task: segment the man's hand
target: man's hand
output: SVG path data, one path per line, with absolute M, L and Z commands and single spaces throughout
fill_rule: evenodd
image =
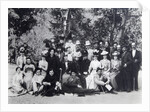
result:
M 136 64 L 138 60 L 136 59 L 134 61 Z
M 127 66 L 127 64 L 124 64 L 125 69 Z
M 77 85 L 78 88 L 82 88 L 81 85 Z

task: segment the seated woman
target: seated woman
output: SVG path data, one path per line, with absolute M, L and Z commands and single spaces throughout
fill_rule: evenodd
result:
M 112 85 L 115 90 L 117 90 L 118 86 L 116 82 L 116 77 L 120 72 L 121 61 L 118 59 L 118 52 L 117 51 L 112 54 L 114 58 L 114 59 L 111 60 L 111 68 L 110 72 L 111 70 L 110 76 L 110 80 Z
M 94 81 L 97 86 L 102 86 L 103 89 L 103 86 L 105 90 L 113 94 L 117 94 L 118 93 L 114 92 L 112 86 L 110 84 L 110 78 L 108 76 L 102 75 L 102 69 L 101 68 L 97 68 L 96 73 L 94 77 Z M 98 87 L 97 89 L 99 89 Z
M 29 58 L 27 58 L 26 63 L 26 65 L 24 67 L 25 76 L 24 77 L 25 86 L 29 93 L 31 93 L 31 92 L 33 89 L 32 81 L 33 75 L 34 70 L 35 72 L 35 66 L 31 63 L 31 59 Z
M 20 67 L 17 67 L 16 70 L 16 72 L 14 76 L 13 75 L 12 83 L 12 87 L 9 88 L 10 92 L 9 90 L 9 96 L 16 96 L 21 95 L 27 93 L 27 89 L 26 91 L 24 87 L 23 89 L 23 82 L 24 84 L 23 76 L 23 72 L 22 72 Z
M 33 77 L 32 80 L 33 88 L 33 92 L 35 93 L 32 93 L 36 96 L 39 95 L 42 90 L 43 90 L 43 86 L 42 82 L 44 78 L 44 77 L 41 73 L 41 69 L 39 68 L 37 68 L 36 72 Z
M 109 73 L 110 69 L 110 62 L 107 58 L 108 52 L 106 51 L 102 51 L 101 56 L 102 54 L 103 58 L 100 62 L 100 68 L 103 69 L 102 72 L 103 75 L 108 76 L 110 75 L 110 71 Z
M 42 54 L 42 60 L 39 61 L 39 68 L 41 68 L 42 69 L 41 74 L 42 76 L 43 74 L 44 79 L 46 77 L 48 66 L 48 61 L 47 63 L 46 58 L 44 54 Z
M 57 77 L 54 73 L 53 69 L 50 69 L 49 74 L 47 74 L 47 75 L 43 81 L 42 83 L 44 87 L 41 95 L 44 96 L 52 96 L 56 94 L 57 92 L 57 90 L 55 89 L 57 89 L 61 86 L 59 82 L 57 81 Z
M 77 96 L 85 96 L 85 94 L 88 95 L 89 94 L 93 94 L 98 92 L 99 93 L 97 90 L 91 89 L 86 89 L 82 88 L 80 79 L 79 78 L 76 74 L 77 74 L 77 72 L 73 70 L 72 69 L 71 74 L 67 79 L 65 83 L 65 81 L 62 82 L 64 82 L 62 86 L 62 90 L 66 93 L 71 93 L 75 94 L 75 93 L 79 95 Z

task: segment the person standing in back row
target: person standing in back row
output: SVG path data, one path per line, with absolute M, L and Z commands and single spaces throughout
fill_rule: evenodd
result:
M 121 60 L 122 64 L 121 62 L 121 74 L 120 79 L 122 80 L 118 81 L 122 84 L 119 84 L 121 90 L 124 91 L 131 92 L 131 78 L 132 78 L 131 74 L 132 76 L 131 71 L 131 61 L 132 63 L 131 54 L 127 51 L 127 47 L 125 45 L 122 49 L 123 52 Z
M 134 43 L 132 43 L 132 49 L 131 53 L 132 57 L 132 81 L 131 79 L 132 85 L 132 89 L 136 91 L 138 91 L 138 73 L 140 69 L 141 63 L 142 58 L 141 53 L 140 51 L 136 50 L 136 44 Z

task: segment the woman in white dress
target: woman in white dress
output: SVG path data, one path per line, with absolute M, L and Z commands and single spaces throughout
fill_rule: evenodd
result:
M 96 73 L 97 68 L 100 67 L 100 62 L 98 60 L 98 52 L 94 52 L 93 55 L 93 59 L 90 64 L 88 72 L 91 74 L 87 76 L 86 81 L 86 85 L 87 89 L 96 89 L 97 87 L 97 86 L 94 81 L 94 77 Z
M 43 69 L 42 70 L 41 73 L 43 77 L 43 80 L 46 76 L 48 67 L 48 61 L 47 63 L 46 59 L 44 55 L 42 55 L 42 60 L 39 61 L 39 68 Z
M 102 70 L 102 75 L 107 76 L 105 77 L 109 77 L 110 73 L 110 62 L 107 58 L 108 52 L 106 51 L 102 51 L 101 56 L 102 54 L 103 58 L 100 62 L 100 68 L 104 70 Z
M 26 56 L 23 54 L 25 53 L 20 51 L 20 56 L 18 57 L 16 62 L 17 66 L 21 68 L 22 71 L 23 69 L 23 68 L 26 63 Z
M 23 89 L 23 82 L 24 84 L 23 76 L 23 72 L 22 72 L 20 67 L 17 67 L 16 70 L 16 72 L 14 76 L 13 77 L 12 81 L 12 85 L 13 86 L 9 87 L 9 96 L 16 96 L 21 95 L 27 93 L 27 89 L 26 91 L 24 87 Z
M 116 82 L 116 77 L 120 72 L 121 61 L 118 59 L 118 52 L 114 52 L 112 55 L 114 56 L 114 59 L 111 60 L 111 70 L 110 77 L 110 81 L 114 89 L 117 90 L 118 86 Z
M 24 77 L 25 86 L 29 93 L 33 90 L 32 80 L 33 76 L 33 72 L 35 71 L 35 66 L 31 63 L 31 59 L 29 58 L 27 58 L 27 62 L 25 66 L 24 67 L 25 76 Z

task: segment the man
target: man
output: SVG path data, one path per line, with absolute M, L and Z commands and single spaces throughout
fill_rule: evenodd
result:
M 88 53 L 88 58 L 91 62 L 93 55 L 93 50 L 91 49 L 91 45 L 90 41 L 86 41 L 85 44 L 86 49 Z
M 41 94 L 43 96 L 52 96 L 58 93 L 57 89 L 60 88 L 60 84 L 58 80 L 57 79 L 57 75 L 55 74 L 53 69 L 51 69 L 49 70 L 49 74 L 47 74 L 47 75 L 43 81 L 42 80 L 43 87 L 44 85 L 43 90 Z
M 78 76 L 76 74 L 78 73 L 73 69 L 72 68 L 71 74 L 67 79 L 66 81 L 62 81 L 64 82 L 62 88 L 62 89 L 65 93 L 69 93 L 78 94 L 78 96 L 84 96 L 89 94 L 93 94 L 98 92 L 99 93 L 98 91 L 91 89 L 86 89 L 82 88 L 80 80 Z
M 79 52 L 74 55 L 74 60 L 72 64 L 72 68 L 76 71 L 77 75 L 80 79 L 82 87 L 82 88 L 86 88 L 86 81 L 84 77 L 81 72 L 81 68 L 82 70 L 81 66 L 82 68 L 81 63 L 80 57 L 81 59 L 80 55 L 81 56 Z
M 121 47 L 118 43 L 117 47 L 118 57 L 119 60 L 121 60 L 122 52 Z
M 68 60 L 68 54 L 66 52 L 64 56 L 64 60 L 61 64 L 62 72 L 62 74 L 68 73 L 66 74 L 70 73 L 70 72 L 72 68 L 72 62 Z
M 140 51 L 136 50 L 136 44 L 134 43 L 133 42 L 131 46 L 132 46 L 131 54 L 132 56 L 132 89 L 136 91 L 138 91 L 138 73 L 140 69 L 141 63 L 142 58 L 141 53 Z
M 131 77 L 132 79 L 131 74 L 131 61 L 132 63 L 131 54 L 127 51 L 127 47 L 125 46 L 123 46 L 122 50 L 123 52 L 121 60 L 122 64 L 121 62 L 121 71 L 120 75 L 121 73 L 119 84 L 118 85 L 121 90 L 121 91 L 125 91 L 130 92 L 131 90 Z
M 110 78 L 108 76 L 102 75 L 102 69 L 101 68 L 97 68 L 96 73 L 94 77 L 94 81 L 97 86 L 98 88 L 98 86 L 102 86 L 102 88 L 106 89 L 109 93 L 116 94 L 118 93 L 114 92 L 112 86 L 110 84 Z

